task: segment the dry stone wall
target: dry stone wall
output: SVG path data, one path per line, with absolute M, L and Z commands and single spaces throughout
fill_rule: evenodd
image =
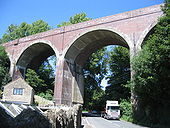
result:
M 81 116 L 82 114 L 81 105 L 75 105 L 75 106 L 68 108 L 67 107 L 63 109 L 56 108 L 56 109 L 47 110 L 46 115 L 46 116 L 50 121 L 52 125 L 52 128 L 80 128 L 81 126 Z
M 56 107 L 52 109 L 48 110 L 44 113 L 41 113 L 35 110 L 29 108 L 24 110 L 18 115 L 14 118 L 7 114 L 4 108 L 0 107 L 0 128 L 81 128 L 81 116 L 82 106 L 80 105 L 75 105 L 72 107 Z

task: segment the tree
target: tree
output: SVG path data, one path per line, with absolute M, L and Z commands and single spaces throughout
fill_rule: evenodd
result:
M 52 89 L 48 87 L 48 84 L 46 84 L 46 81 L 40 78 L 40 77 L 35 71 L 31 69 L 27 69 L 26 78 L 26 82 L 31 86 L 32 86 L 35 91 L 35 94 L 40 96 L 49 100 L 52 100 L 53 93 Z
M 133 70 L 135 71 L 135 75 L 133 77 L 132 85 L 137 96 L 138 105 L 138 109 L 136 110 L 135 111 L 136 115 L 135 116 L 136 120 L 139 121 L 146 123 L 146 122 L 151 125 L 154 124 L 170 125 L 169 114 L 170 113 L 169 108 L 170 104 L 169 100 L 170 96 L 170 45 L 170 0 L 166 0 L 163 8 L 164 16 L 160 18 L 158 23 L 154 29 L 154 32 L 149 37 L 140 53 L 139 52 L 138 56 L 133 59 Z
M 101 86 L 100 84 L 102 80 L 107 72 L 107 68 L 106 67 L 107 63 L 106 48 L 101 48 L 103 49 L 100 49 L 91 55 L 87 61 L 85 62 L 87 62 L 84 67 L 84 72 L 85 78 L 88 76 L 92 77 L 97 83 L 96 85 L 100 87 Z
M 42 20 L 38 20 L 32 23 L 33 24 L 28 24 L 25 22 L 24 22 L 19 25 L 17 25 L 11 24 L 8 28 L 6 32 L 2 37 L 2 39 L 0 39 L 0 43 L 3 43 L 11 41 L 17 39 L 31 35 L 42 32 L 46 31 L 51 29 L 51 28 L 47 23 Z
M 62 22 L 62 23 L 57 25 L 57 27 L 61 27 L 66 26 L 73 24 L 81 23 L 82 22 L 91 20 L 91 18 L 87 18 L 86 15 L 87 17 L 86 13 L 81 13 L 77 14 L 73 15 L 75 16 L 71 16 L 68 22 Z
M 121 101 L 119 100 L 123 99 L 128 99 L 130 96 L 130 88 L 125 87 L 124 85 L 127 84 L 127 81 L 130 81 L 130 63 L 129 50 L 127 48 L 120 46 L 116 46 L 118 47 L 113 47 L 111 53 L 110 51 L 109 62 L 109 68 L 110 74 L 107 78 L 108 80 L 108 87 L 106 87 L 106 98 L 108 99 Z
M 48 85 L 48 89 L 49 89 L 53 92 L 52 90 L 54 89 L 55 72 L 56 62 L 56 56 L 54 55 L 52 56 L 51 56 L 46 60 L 43 62 L 39 68 L 38 72 L 37 73 L 40 77 L 42 79 L 46 82 L 44 83 Z
M 38 20 L 34 22 L 31 24 L 31 27 L 29 31 L 30 35 L 37 34 L 38 33 L 47 31 L 51 29 L 51 27 L 47 24 L 49 23 L 47 23 L 42 20 Z
M 9 74 L 9 68 L 10 66 L 9 59 L 6 52 L 5 51 L 4 47 L 2 46 L 0 46 L 0 92 L 2 92 L 2 87 L 6 84 L 11 80 L 11 78 Z
M 90 109 L 101 110 L 103 109 L 104 95 L 105 94 L 103 90 L 101 88 L 101 82 L 107 72 L 106 68 L 107 64 L 107 55 L 106 48 L 103 48 L 99 50 L 91 55 L 87 61 L 87 62 L 84 67 L 84 85 L 85 89 L 84 100 L 84 108 L 87 109 L 92 110 Z
M 43 88 L 46 88 L 48 86 L 46 85 L 44 80 L 40 79 L 40 77 L 35 71 L 31 69 L 27 69 L 26 78 L 26 82 L 30 85 L 32 86 L 35 91 L 36 94 L 43 92 Z

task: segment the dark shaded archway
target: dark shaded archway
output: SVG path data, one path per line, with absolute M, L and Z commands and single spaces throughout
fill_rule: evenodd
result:
M 36 43 L 30 46 L 23 52 L 18 60 L 16 65 L 17 67 L 20 71 L 23 76 L 25 75 L 25 70 L 29 68 L 34 70 L 38 70 L 39 67 L 43 62 L 45 60 L 50 56 L 54 55 L 55 53 L 51 46 L 47 44 L 43 43 Z

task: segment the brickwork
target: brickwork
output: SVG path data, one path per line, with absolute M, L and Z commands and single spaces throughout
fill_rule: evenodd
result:
M 83 78 L 80 70 L 82 69 L 84 62 L 88 56 L 97 49 L 103 46 L 111 44 L 117 44 L 125 46 L 130 49 L 131 56 L 135 55 L 138 50 L 140 50 L 142 42 L 148 33 L 156 24 L 159 17 L 163 14 L 159 5 L 149 7 L 140 9 L 119 14 L 100 18 L 85 22 L 60 28 L 37 34 L 16 40 L 4 44 L 8 53 L 11 63 L 11 67 L 10 72 L 12 75 L 15 70 L 15 64 L 17 67 L 19 60 L 25 62 L 24 60 L 20 60 L 23 56 L 27 58 L 27 53 L 31 52 L 30 46 L 40 43 L 49 45 L 56 55 L 57 57 L 57 69 L 55 81 L 55 86 L 54 93 L 55 91 L 54 99 L 56 102 L 56 104 L 68 104 L 70 105 L 74 102 L 82 103 L 83 91 Z M 46 51 L 40 50 L 36 53 L 40 55 Z M 28 67 L 23 67 L 24 70 Z M 23 52 L 28 50 L 30 52 Z M 44 45 L 44 50 L 46 46 Z

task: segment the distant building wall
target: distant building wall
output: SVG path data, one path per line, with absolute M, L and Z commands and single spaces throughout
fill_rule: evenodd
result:
M 3 100 L 10 102 L 22 103 L 27 104 L 32 104 L 33 102 L 33 98 L 34 92 L 32 87 L 25 82 L 22 78 L 20 78 L 16 79 L 17 80 L 11 82 L 5 86 L 4 87 L 3 96 Z

